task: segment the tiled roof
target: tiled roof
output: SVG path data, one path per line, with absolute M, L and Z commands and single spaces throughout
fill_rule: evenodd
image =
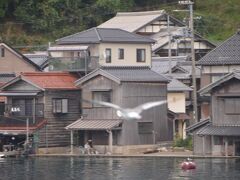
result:
M 43 64 L 45 64 L 48 59 L 48 56 L 47 55 L 39 54 L 24 54 L 27 58 L 41 68 Z
M 78 78 L 73 75 L 69 73 L 63 72 L 29 72 L 24 73 L 21 73 L 21 77 L 44 89 L 77 89 L 74 83 Z
M 114 42 L 125 43 L 129 42 L 134 43 L 154 43 L 155 41 L 147 37 L 146 37 L 132 33 L 129 32 L 121 29 L 105 28 L 92 28 L 85 31 L 84 31 L 68 36 L 62 38 L 57 40 L 57 44 L 87 44 L 105 42 Z
M 199 60 L 197 64 L 200 65 L 225 65 L 240 64 L 240 31 L 239 31 L 220 45 L 211 51 L 201 59 Z
M 76 84 L 79 85 L 86 81 L 87 81 L 94 77 L 98 75 L 101 75 L 113 80 L 117 82 L 117 83 L 126 82 L 168 82 L 170 81 L 168 78 L 153 71 L 148 67 L 102 67 L 99 69 L 95 69 L 97 70 L 93 71 L 87 75 L 76 81 Z
M 122 120 L 115 120 L 99 119 L 89 120 L 79 119 L 66 127 L 67 130 L 109 130 L 115 128 L 113 127 L 118 127 L 122 122 Z
M 188 87 L 188 86 L 181 82 L 176 79 L 172 79 L 170 82 L 169 84 L 168 82 L 167 89 L 167 90 L 171 92 L 172 90 L 172 92 L 175 91 L 192 91 L 192 88 Z
M 210 124 L 210 118 L 206 118 L 208 119 L 200 120 L 199 122 L 195 123 L 192 125 L 186 128 L 186 132 L 191 132 L 195 131 L 195 130 L 200 128 L 204 126 L 204 127 L 209 124 Z
M 206 126 L 200 129 L 197 133 L 197 135 L 208 135 L 225 136 L 240 136 L 240 126 L 217 126 L 210 125 Z
M 169 80 L 168 78 L 153 71 L 150 68 L 146 67 L 137 67 L 139 68 L 133 67 L 115 67 L 117 68 L 111 67 L 102 67 L 103 70 L 112 75 L 118 78 L 122 81 L 127 81 L 152 82 L 157 82 L 161 81 L 164 82 L 168 82 Z
M 2 83 L 3 84 L 15 78 L 16 77 L 15 73 L 0 73 L 0 87 Z
M 175 56 L 177 57 L 172 57 L 171 64 L 170 64 L 169 63 L 169 58 L 167 57 L 152 57 L 152 67 L 151 69 L 156 72 L 159 73 L 165 73 L 169 71 L 169 65 L 172 65 L 171 66 L 171 68 L 175 67 L 179 62 L 185 62 L 187 58 L 187 56 Z
M 157 11 L 153 11 L 135 12 L 121 12 L 117 13 L 115 17 L 112 18 L 97 27 L 104 28 L 117 28 L 125 30 L 131 32 L 135 32 L 147 24 L 161 17 L 165 14 L 166 14 L 164 10 L 161 10 Z
M 212 89 L 218 86 L 219 86 L 233 78 L 240 80 L 240 71 L 238 70 L 234 70 L 234 71 L 226 75 L 214 82 L 204 87 L 198 91 L 201 94 L 199 95 L 204 95 L 210 93 Z

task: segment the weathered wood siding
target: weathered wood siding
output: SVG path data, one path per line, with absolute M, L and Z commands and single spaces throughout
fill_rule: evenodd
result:
M 226 112 L 226 108 L 230 109 L 234 108 L 234 104 L 230 105 L 231 107 L 225 102 L 228 98 L 240 98 L 240 90 L 239 92 L 240 86 L 240 81 L 236 79 L 232 79 L 224 84 L 224 86 L 221 86 L 217 88 L 213 91 L 211 101 L 212 99 L 212 121 L 214 125 L 240 125 L 240 112 L 235 114 L 227 114 Z M 228 105 L 228 107 L 225 106 Z
M 82 98 L 86 100 L 92 100 L 92 92 L 95 90 L 110 90 L 112 93 L 112 102 L 118 104 L 120 104 L 121 96 L 121 90 L 117 87 L 119 87 L 117 83 L 102 76 L 99 76 L 95 78 L 81 86 L 82 90 Z M 92 103 L 84 102 L 82 107 L 83 109 L 83 115 L 85 119 L 118 119 L 114 109 L 113 108 L 103 107 L 97 107 L 93 108 L 91 104 Z
M 119 84 L 113 81 L 102 76 L 99 76 L 81 85 L 82 91 L 82 98 L 84 99 L 91 100 L 91 96 L 90 94 L 94 89 L 103 90 L 110 89 L 112 93 L 112 103 L 117 104 L 125 108 L 132 108 L 138 105 L 151 101 L 166 100 L 167 96 L 167 83 L 145 83 L 127 82 L 123 82 Z M 172 131 L 172 123 L 167 121 L 167 104 L 153 108 L 142 113 L 143 118 L 139 121 L 128 121 L 124 120 L 122 125 L 122 129 L 119 133 L 119 135 L 115 135 L 113 140 L 114 144 L 123 145 L 146 144 L 152 144 L 155 138 L 155 143 L 156 142 L 168 140 L 172 140 L 172 134 L 168 133 Z M 120 118 L 116 115 L 116 111 L 112 108 L 104 107 L 94 107 L 94 108 L 89 105 L 84 104 L 83 109 L 83 115 L 85 119 L 118 119 Z M 138 134 L 138 122 L 153 122 L 153 131 L 156 133 L 154 138 L 154 134 Z
M 80 96 L 81 94 L 79 90 L 75 90 L 57 91 L 52 90 L 50 91 L 46 91 L 44 95 L 44 104 L 45 118 L 47 121 L 47 125 L 39 131 L 39 147 L 46 147 L 47 144 L 50 147 L 65 146 L 70 145 L 70 132 L 65 129 L 65 127 L 80 118 L 81 114 L 80 105 Z M 52 99 L 54 98 L 64 98 L 68 99 L 68 113 L 64 114 L 54 114 L 53 112 Z
M 138 121 L 124 121 L 121 133 L 119 142 L 123 145 L 138 144 L 152 144 L 155 139 L 155 143 L 161 141 L 172 140 L 172 137 L 169 136 L 169 131 L 171 131 L 172 126 L 170 127 L 168 126 L 167 113 L 167 104 L 163 104 L 165 105 L 155 107 L 151 109 L 147 110 L 142 113 L 142 119 Z M 166 100 L 167 96 L 167 88 L 166 84 L 154 83 L 135 83 L 130 82 L 126 83 L 122 83 L 121 87 L 122 91 L 122 101 L 121 106 L 128 108 L 132 108 L 141 104 L 152 101 Z M 138 129 L 138 122 L 153 122 L 153 130 L 155 133 L 155 137 L 154 139 L 154 134 L 139 134 Z

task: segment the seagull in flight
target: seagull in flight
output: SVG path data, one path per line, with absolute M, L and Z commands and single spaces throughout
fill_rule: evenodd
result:
M 117 116 L 124 119 L 128 120 L 137 119 L 137 120 L 142 118 L 142 116 L 140 115 L 142 112 L 143 111 L 152 108 L 156 106 L 159 106 L 164 104 L 167 103 L 167 100 L 161 100 L 163 101 L 159 101 L 149 102 L 145 103 L 133 108 L 125 108 L 125 109 L 115 104 L 109 103 L 110 102 L 98 101 L 90 101 L 93 103 L 101 105 L 108 107 L 114 108 L 116 111 Z

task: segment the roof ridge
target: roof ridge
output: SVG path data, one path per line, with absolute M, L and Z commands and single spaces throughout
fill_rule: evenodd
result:
M 149 11 L 145 11 L 131 12 L 119 12 L 115 15 L 118 16 L 134 16 L 149 15 L 157 15 L 155 14 L 163 15 L 161 14 L 166 13 L 164 9 L 162 10 Z
M 68 72 L 22 72 L 21 75 L 26 76 L 30 76 L 28 75 L 34 76 L 38 76 L 45 75 L 52 76 L 56 75 L 60 76 L 67 75 L 72 75 Z

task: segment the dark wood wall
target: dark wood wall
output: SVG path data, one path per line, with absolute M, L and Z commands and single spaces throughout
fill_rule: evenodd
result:
M 212 94 L 212 120 L 213 124 L 220 125 L 240 125 L 240 111 L 236 109 L 236 113 L 227 113 L 228 109 L 233 109 L 237 107 L 235 106 L 240 104 L 240 81 L 236 79 L 233 79 L 223 84 L 222 83 L 220 87 L 215 88 Z M 237 100 L 237 102 L 231 103 L 227 103 L 225 102 L 229 99 Z
M 40 130 L 39 133 L 39 147 L 46 147 L 47 144 L 50 147 L 65 146 L 69 146 L 70 144 L 70 132 L 65 129 L 65 127 L 80 118 L 81 115 L 80 102 L 81 93 L 80 90 L 70 90 L 62 91 L 64 90 L 58 91 L 53 90 L 49 91 L 45 91 L 44 98 L 44 104 L 45 108 L 44 111 L 45 118 L 47 121 L 47 125 Z M 68 113 L 64 114 L 54 114 L 53 112 L 52 99 L 54 98 L 67 98 L 68 100 Z
M 123 82 L 120 84 L 105 77 L 101 76 L 98 76 L 81 85 L 82 91 L 82 96 L 84 99 L 91 100 L 92 98 L 92 92 L 94 89 L 111 90 L 112 94 L 112 102 L 121 106 L 125 108 L 132 108 L 143 103 L 149 102 L 151 101 L 166 100 L 167 96 L 167 83 L 147 83 L 127 82 Z M 167 119 L 167 104 L 153 108 L 142 113 L 143 118 L 139 121 L 146 122 L 153 122 L 153 129 L 156 134 L 155 142 L 168 140 L 172 140 L 172 135 L 170 135 L 169 130 L 171 133 L 172 126 L 169 126 L 169 123 Z M 119 145 L 147 144 L 152 144 L 154 139 L 153 134 L 138 134 L 138 120 L 128 121 L 124 120 L 122 125 L 122 129 L 119 133 L 119 135 L 116 135 L 114 141 Z M 106 107 L 97 107 L 93 108 L 90 103 L 83 103 L 83 114 L 85 119 L 119 119 L 114 109 Z
M 167 104 L 163 104 L 165 105 L 155 107 L 151 109 L 142 112 L 142 120 L 128 121 L 124 121 L 123 125 L 123 129 L 121 135 L 121 144 L 152 144 L 154 140 L 154 134 L 139 134 L 138 129 L 138 122 L 153 122 L 153 130 L 155 133 L 155 142 L 170 140 L 173 138 L 169 135 L 169 131 L 171 131 L 172 126 L 169 127 L 169 124 L 167 118 Z M 139 105 L 144 103 L 153 101 L 166 100 L 167 92 L 167 85 L 164 83 L 141 83 L 125 82 L 127 83 L 122 83 L 121 87 L 122 91 L 122 107 L 132 108 Z

